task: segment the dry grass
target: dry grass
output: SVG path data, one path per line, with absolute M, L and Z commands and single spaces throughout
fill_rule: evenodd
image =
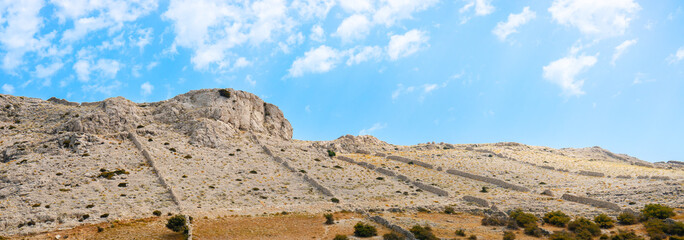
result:
M 144 239 L 167 240 L 181 240 L 185 237 L 179 233 L 175 233 L 165 227 L 166 222 L 166 218 L 147 218 L 117 222 L 83 225 L 72 229 L 56 231 L 25 236 L 16 236 L 9 239 L 43 240 L 54 239 L 59 235 L 61 240 L 68 236 L 68 239 L 91 239 L 95 240 L 116 239 Z M 102 228 L 103 232 L 98 232 L 98 227 Z

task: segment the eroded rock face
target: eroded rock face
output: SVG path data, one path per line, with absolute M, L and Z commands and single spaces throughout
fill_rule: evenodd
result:
M 189 92 L 165 101 L 146 104 L 137 104 L 121 97 L 110 98 L 100 102 L 79 104 L 79 106 L 65 105 L 73 108 L 63 116 L 64 120 L 52 133 L 65 132 L 73 132 L 95 134 L 113 134 L 153 124 L 167 124 L 191 137 L 189 142 L 194 145 L 213 147 L 224 146 L 226 138 L 230 138 L 241 132 L 253 132 L 265 134 L 287 140 L 292 139 L 292 127 L 278 107 L 265 102 L 255 95 L 247 92 L 230 89 L 203 89 Z
M 322 147 L 333 150 L 333 151 L 343 153 L 354 153 L 358 151 L 365 151 L 369 152 L 386 151 L 394 148 L 389 144 L 374 137 L 370 135 L 352 136 L 354 135 L 344 135 L 332 141 L 325 142 L 321 142 Z

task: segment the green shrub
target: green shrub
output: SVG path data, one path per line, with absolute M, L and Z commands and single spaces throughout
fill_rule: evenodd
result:
M 675 215 L 672 208 L 659 204 L 647 204 L 642 211 L 643 216 L 647 219 L 650 218 L 666 219 Z
M 324 214 L 324 216 L 326 219 L 325 224 L 331 225 L 334 224 L 334 219 L 332 214 L 330 213 L 326 214 Z
M 335 203 L 339 203 L 341 201 L 339 199 L 335 198 L 331 198 L 331 202 Z
M 328 154 L 329 157 L 333 157 L 337 155 L 336 154 L 333 150 L 327 150 Z
M 470 240 L 477 240 L 477 236 L 475 235 L 471 235 L 471 236 L 467 238 Z
M 423 227 L 419 225 L 414 225 L 409 231 L 414 234 L 415 238 L 419 240 L 440 240 L 432 233 L 432 229 L 428 226 Z
M 405 238 L 399 234 L 398 234 L 394 232 L 391 232 L 383 235 L 383 240 L 404 240 Z
M 621 212 L 617 217 L 618 222 L 623 225 L 632 225 L 638 223 L 638 218 L 635 214 L 628 212 Z
M 614 225 L 615 220 L 605 214 L 600 214 L 596 216 L 595 215 L 594 222 L 601 228 L 612 228 Z
M 358 222 L 354 227 L 354 235 L 358 237 L 370 237 L 375 236 L 377 235 L 377 231 L 375 227 L 369 224 L 361 223 L 363 222 Z
M 515 233 L 508 231 L 504 231 L 503 238 L 503 240 L 514 240 L 516 237 Z
M 594 236 L 598 236 L 602 233 L 598 225 L 590 220 L 589 220 L 585 218 L 581 217 L 577 219 L 568 223 L 568 229 L 577 235 L 578 238 L 583 237 L 590 236 L 588 237 Z
M 103 232 L 104 230 L 102 227 L 98 226 L 97 228 L 97 232 Z
M 105 214 L 100 215 L 100 218 L 106 218 L 110 215 L 107 213 L 103 213 Z
M 489 188 L 485 186 L 483 186 L 480 191 L 480 192 L 485 193 L 487 193 Z
M 498 216 L 486 216 L 481 220 L 481 224 L 484 226 L 506 226 L 506 225 L 508 221 L 509 220 L 504 217 Z
M 444 210 L 444 213 L 449 214 L 454 214 L 455 212 L 454 208 L 449 206 L 446 206 Z
M 658 237 L 664 237 L 665 234 L 669 235 L 684 236 L 684 223 L 668 219 L 669 220 L 662 220 L 654 218 L 651 218 L 643 224 L 648 234 L 651 238 Z
M 518 224 L 517 224 L 516 220 L 509 218 L 509 219 L 506 226 L 507 229 L 516 230 L 520 229 L 519 228 Z
M 225 89 L 222 89 L 218 90 L 220 96 L 227 98 L 230 98 L 231 95 L 229 91 Z
M 176 215 L 168 219 L 166 226 L 169 229 L 175 232 L 180 232 L 187 233 L 188 229 L 187 223 L 184 215 Z
M 524 232 L 527 236 L 528 235 L 536 237 L 541 237 L 544 233 L 537 225 L 536 223 L 530 223 L 526 225 L 525 224 Z
M 155 210 L 154 212 L 153 210 L 153 215 L 156 216 L 161 216 L 162 215 L 161 211 L 157 210 Z
M 335 240 L 348 240 L 348 237 L 345 235 L 337 235 L 332 239 Z
M 511 211 L 509 215 L 510 218 L 515 220 L 518 226 L 522 226 L 525 227 L 529 224 L 534 224 L 535 226 L 538 219 L 537 217 L 530 213 L 524 213 L 521 209 L 517 209 L 512 211 Z
M 455 233 L 458 237 L 459 236 L 465 237 L 466 235 L 464 229 L 459 229 L 455 231 Z
M 544 222 L 555 226 L 561 227 L 565 227 L 567 223 L 571 220 L 569 216 L 564 213 L 560 211 L 553 211 L 545 214 L 543 218 L 542 218 Z
M 611 235 L 611 236 L 606 238 L 606 239 L 613 240 L 645 240 L 641 237 L 640 237 L 637 235 L 632 231 L 628 231 L 618 230 L 618 233 L 616 234 Z
M 572 233 L 565 231 L 558 231 L 553 233 L 549 236 L 549 240 L 574 240 L 576 239 L 573 233 Z

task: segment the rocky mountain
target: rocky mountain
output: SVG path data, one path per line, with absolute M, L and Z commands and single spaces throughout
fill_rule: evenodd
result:
M 680 207 L 684 205 L 684 170 L 677 168 L 650 164 L 628 156 L 615 154 L 597 147 L 584 149 L 557 149 L 513 143 L 471 144 L 428 143 L 411 146 L 392 145 L 371 136 L 345 136 L 329 141 L 305 141 L 292 139 L 293 128 L 279 109 L 250 93 L 228 89 L 205 89 L 189 92 L 161 102 L 135 103 L 120 97 L 89 103 L 75 103 L 53 98 L 45 100 L 0 94 L 0 232 L 6 235 L 19 235 L 70 228 L 80 225 L 150 217 L 154 211 L 172 214 L 181 213 L 195 217 L 210 217 L 288 212 L 315 213 L 344 210 L 373 213 L 452 208 L 457 211 L 481 214 L 501 214 L 519 207 L 538 215 L 554 208 L 578 215 L 607 213 L 613 216 L 624 210 L 634 210 L 654 202 Z M 393 220 L 368 218 L 388 226 L 394 224 Z

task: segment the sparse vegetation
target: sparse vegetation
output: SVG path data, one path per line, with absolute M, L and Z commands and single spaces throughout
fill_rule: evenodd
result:
M 485 193 L 487 193 L 489 188 L 485 186 L 483 186 L 480 191 L 480 192 Z
M 374 226 L 360 222 L 358 222 L 354 227 L 354 236 L 361 237 L 369 237 L 376 236 L 377 234 L 377 230 Z
M 153 210 L 153 215 L 155 216 L 159 216 L 158 217 L 162 215 L 161 211 L 157 210 L 155 210 L 154 212 Z
M 530 223 L 524 226 L 524 232 L 527 236 L 528 235 L 536 237 L 540 237 L 545 234 L 544 233 L 537 225 L 536 223 Z
M 345 235 L 337 235 L 332 239 L 335 240 L 348 240 L 348 237 Z
M 332 158 L 332 157 L 336 156 L 336 153 L 334 151 L 329 149 L 328 151 L 327 149 L 328 155 L 328 156 Z
M 618 222 L 623 225 L 632 225 L 638 223 L 638 218 L 635 214 L 628 212 L 621 212 L 617 217 Z
M 647 204 L 642 210 L 643 217 L 647 219 L 650 218 L 666 219 L 675 215 L 672 208 L 659 204 Z
M 456 236 L 466 237 L 464 236 L 466 236 L 465 231 L 464 229 L 459 229 L 455 231 Z
M 544 222 L 555 226 L 561 227 L 565 227 L 567 223 L 571 220 L 569 216 L 564 213 L 560 211 L 553 211 L 545 214 L 543 218 L 542 218 Z
M 590 220 L 583 217 L 580 217 L 568 223 L 568 230 L 576 234 L 578 238 L 584 239 L 588 237 L 590 238 L 593 236 L 595 237 L 600 235 L 601 231 L 598 225 Z
M 328 214 L 324 214 L 324 216 L 326 219 L 325 224 L 331 225 L 335 223 L 334 221 L 333 214 L 329 213 Z
M 516 237 L 515 233 L 514 233 L 510 231 L 504 231 L 503 238 L 503 240 L 514 240 Z
M 217 91 L 220 93 L 218 94 L 222 97 L 229 98 L 231 97 L 230 91 L 229 91 L 225 89 L 221 89 Z
M 517 209 L 510 212 L 509 217 L 514 220 L 518 226 L 522 226 L 525 227 L 530 224 L 534 224 L 535 226 L 538 219 L 538 218 L 532 214 L 530 213 L 524 213 L 521 209 Z
M 456 213 L 453 207 L 449 206 L 446 206 L 444 210 L 444 213 L 447 214 L 454 214 Z
M 605 214 L 602 214 L 595 216 L 594 221 L 600 228 L 612 228 L 614 225 L 615 220 Z
M 339 199 L 335 198 L 331 198 L 331 202 L 335 203 L 339 203 L 341 201 Z
M 571 233 L 564 230 L 563 231 L 559 231 L 555 232 L 550 235 L 549 236 L 549 240 L 576 240 L 575 235 L 572 233 Z
M 419 225 L 414 225 L 409 231 L 414 234 L 415 238 L 419 240 L 437 240 L 440 238 L 438 238 L 432 233 L 432 229 L 428 226 L 423 227 Z
M 118 169 L 114 171 L 107 171 L 107 170 L 103 168 L 104 169 L 100 169 L 100 173 L 101 172 L 98 176 L 98 178 L 105 178 L 110 180 L 115 176 L 124 174 L 128 174 L 130 173 L 123 169 Z
M 481 220 L 481 224 L 484 226 L 506 226 L 508 221 L 508 219 L 502 216 L 486 216 Z
M 166 226 L 169 229 L 175 232 L 181 232 L 185 234 L 187 234 L 188 228 L 185 217 L 184 215 L 176 215 L 168 219 Z
M 477 236 L 476 235 L 472 235 L 468 237 L 468 240 L 477 240 Z
M 121 183 L 120 183 L 116 186 L 121 187 L 127 187 L 127 183 L 123 182 Z
M 399 234 L 398 234 L 394 232 L 390 232 L 383 235 L 383 240 L 401 240 L 405 239 L 404 237 Z

